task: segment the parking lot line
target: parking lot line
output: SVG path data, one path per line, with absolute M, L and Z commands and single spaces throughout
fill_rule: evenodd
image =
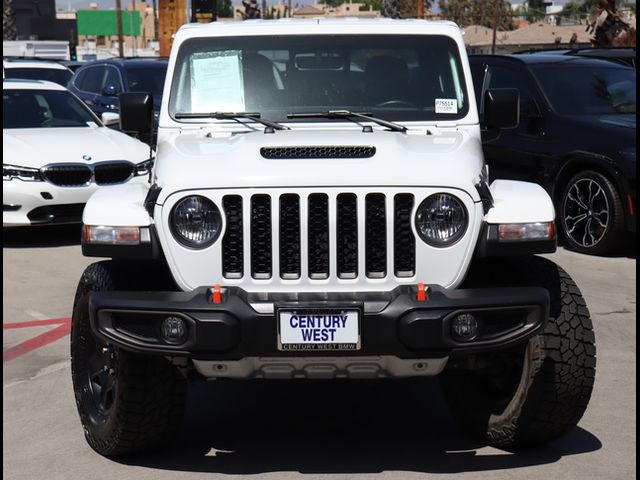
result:
M 59 318 L 55 319 L 39 320 L 32 321 L 11 323 L 3 324 L 3 330 L 33 327 L 48 325 L 59 325 L 53 329 L 29 339 L 3 352 L 3 363 L 7 362 L 25 354 L 54 342 L 64 337 L 70 333 L 71 325 L 71 318 Z

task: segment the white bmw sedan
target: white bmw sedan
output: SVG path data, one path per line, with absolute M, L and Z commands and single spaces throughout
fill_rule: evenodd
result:
M 85 203 L 98 188 L 133 181 L 146 183 L 151 163 L 149 146 L 123 133 L 106 127 L 104 122 L 112 123 L 118 120 L 117 113 L 103 114 L 103 123 L 76 97 L 63 87 L 49 81 L 17 80 L 3 80 L 3 227 L 80 222 Z

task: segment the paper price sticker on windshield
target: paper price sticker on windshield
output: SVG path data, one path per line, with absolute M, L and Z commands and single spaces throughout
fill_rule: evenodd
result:
M 458 114 L 457 103 L 457 99 L 435 99 L 435 113 L 453 114 Z

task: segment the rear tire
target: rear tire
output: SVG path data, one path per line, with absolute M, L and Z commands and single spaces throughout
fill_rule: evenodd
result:
M 181 427 L 186 393 L 186 382 L 180 372 L 163 357 L 137 355 L 114 347 L 95 337 L 90 328 L 88 303 L 91 292 L 111 290 L 136 290 L 159 286 L 159 276 L 150 275 L 147 269 L 135 270 L 107 261 L 92 264 L 84 271 L 78 286 L 74 303 L 71 336 L 71 367 L 76 404 L 87 442 L 97 452 L 105 456 L 114 456 L 156 449 L 168 443 Z M 155 286 L 141 279 L 142 272 L 155 280 Z
M 550 315 L 544 330 L 521 346 L 500 352 L 470 356 L 452 361 L 441 377 L 444 393 L 452 412 L 464 430 L 493 446 L 504 448 L 538 445 L 554 440 L 576 426 L 586 410 L 592 392 L 595 375 L 595 340 L 589 312 L 578 288 L 569 275 L 551 261 L 538 257 L 517 259 L 493 260 L 476 265 L 469 279 L 469 286 L 538 286 L 546 288 L 550 294 Z M 486 280 L 500 278 L 500 282 Z

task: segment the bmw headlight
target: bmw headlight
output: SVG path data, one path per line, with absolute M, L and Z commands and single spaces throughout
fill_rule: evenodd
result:
M 202 196 L 189 196 L 179 201 L 173 208 L 170 217 L 170 222 L 173 233 L 176 239 L 182 244 L 188 247 L 198 249 L 206 248 L 215 242 L 218 237 L 221 230 L 221 217 L 220 212 L 216 205 L 210 200 Z
M 439 193 L 427 197 L 420 205 L 417 210 L 415 222 L 417 231 L 423 241 L 431 246 L 440 247 L 446 247 L 451 245 L 458 241 L 464 234 L 466 230 L 468 222 L 468 218 L 467 211 L 463 203 L 454 196 L 444 193 Z
M 15 166 L 16 165 L 3 164 L 3 181 L 9 181 L 15 178 L 24 181 L 44 181 L 39 170 L 34 168 Z

